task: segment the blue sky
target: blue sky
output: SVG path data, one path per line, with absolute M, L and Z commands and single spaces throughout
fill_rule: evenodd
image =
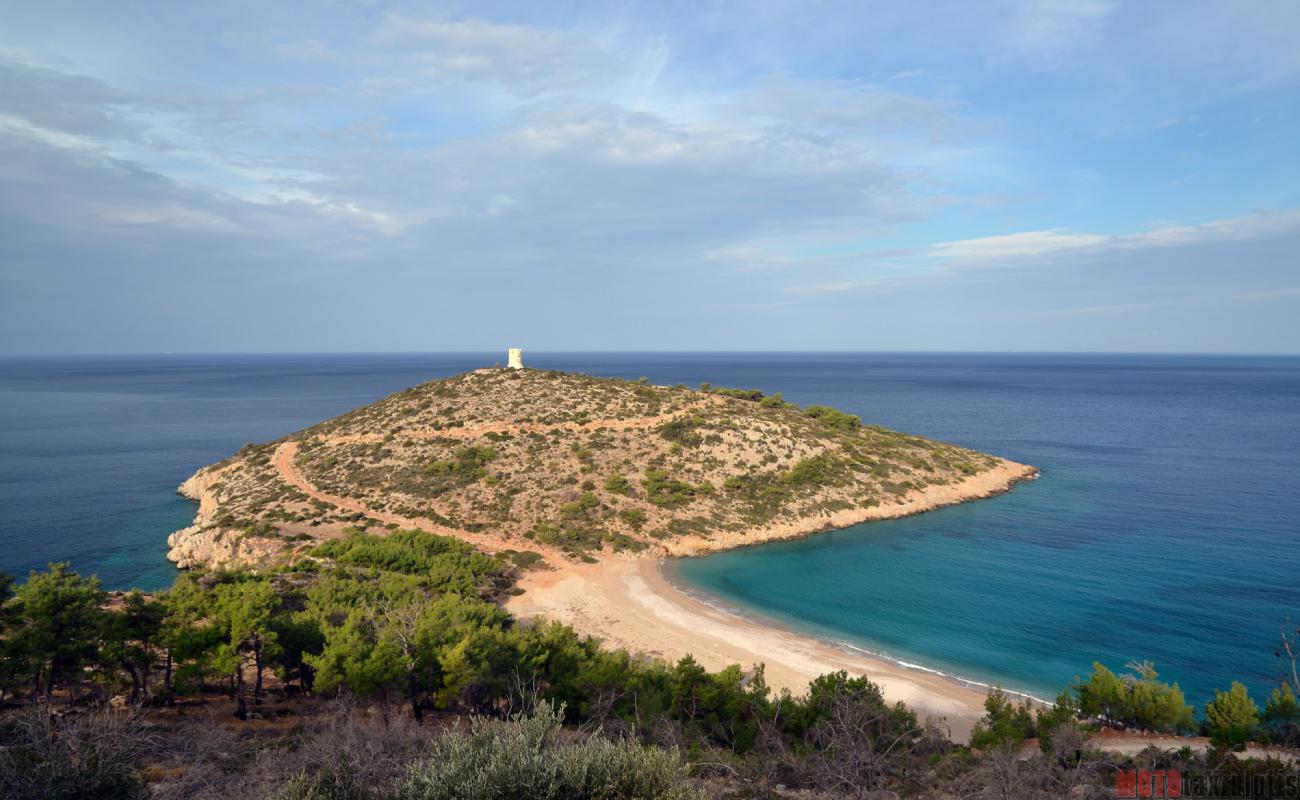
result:
M 66 3 L 0 3 L 0 352 L 248 352 L 502 349 L 763 349 L 1300 352 L 1300 3 L 1252 1 L 991 0 L 987 2 L 490 3 Z

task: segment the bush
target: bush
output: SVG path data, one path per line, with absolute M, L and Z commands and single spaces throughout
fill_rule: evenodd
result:
M 713 394 L 754 402 L 759 402 L 764 399 L 764 395 L 760 390 L 754 389 L 742 389 L 718 387 L 714 387 L 709 391 Z
M 631 485 L 629 481 L 625 476 L 616 473 L 607 477 L 604 483 L 604 489 L 610 493 L 622 495 L 631 495 Z
M 1107 723 L 1162 732 L 1183 732 L 1194 728 L 1194 709 L 1185 702 L 1183 694 L 1177 684 L 1165 684 L 1157 681 L 1158 674 L 1149 662 L 1130 665 L 1137 673 L 1117 676 L 1102 664 L 1094 662 L 1094 670 L 1089 680 L 1074 685 L 1081 713 L 1100 718 Z
M 1215 746 L 1237 750 L 1243 749 L 1255 731 L 1260 721 L 1259 710 L 1242 683 L 1234 681 L 1228 692 L 1216 691 L 1215 699 L 1206 705 L 1205 712 L 1211 740 Z
M 1263 720 L 1271 741 L 1284 746 L 1293 746 L 1300 745 L 1300 702 L 1289 684 L 1283 684 L 1273 691 L 1264 711 Z
M 985 702 L 986 716 L 974 726 L 971 738 L 971 746 L 984 750 L 1002 747 L 1018 747 L 1035 733 L 1034 721 L 1028 701 L 1024 701 L 1018 706 L 1000 689 L 994 689 L 988 695 Z
M 458 449 L 451 459 L 432 462 L 423 468 L 424 473 L 437 479 L 440 483 L 439 488 L 445 490 L 453 487 L 466 485 L 486 476 L 486 465 L 496 458 L 496 451 L 490 446 L 475 446 Z
M 629 507 L 620 511 L 619 515 L 622 520 L 635 530 L 640 530 L 647 518 L 646 512 L 642 508 Z
M 41 798 L 45 800 L 80 800 L 85 797 L 100 800 L 134 800 L 147 797 L 148 793 L 139 775 L 138 764 L 145 738 L 139 718 L 129 714 L 95 711 L 75 717 L 57 717 L 44 705 L 32 704 L 0 726 L 0 798 Z
M 791 485 L 803 485 L 822 486 L 836 483 L 838 470 L 841 465 L 838 460 L 827 454 L 820 454 L 796 462 L 788 471 L 782 474 L 781 479 L 784 483 Z
M 879 687 L 864 677 L 850 677 L 842 671 L 821 676 L 810 683 L 806 697 L 793 699 L 784 694 L 778 706 L 785 718 L 786 734 L 798 745 L 796 758 L 791 758 L 784 742 L 774 748 L 769 740 L 763 749 L 782 762 L 778 774 L 782 780 L 817 789 L 833 797 L 867 797 L 886 787 L 892 777 L 898 777 L 916 767 L 911 757 L 928 749 L 932 733 L 920 726 L 915 714 L 900 703 L 886 704 Z
M 312 776 L 305 773 L 299 773 L 283 788 L 273 796 L 273 800 L 371 800 L 377 796 L 362 787 L 358 786 L 345 776 L 331 773 Z
M 861 419 L 855 415 L 848 414 L 827 406 L 817 405 L 810 405 L 804 409 L 804 414 L 817 420 L 830 427 L 846 431 L 856 430 L 862 427 Z
M 694 499 L 697 492 L 697 487 L 679 480 L 670 478 L 665 470 L 651 469 L 646 472 L 642 484 L 648 500 L 656 505 L 663 506 L 676 506 L 688 503 Z
M 369 535 L 353 529 L 343 538 L 331 540 L 318 545 L 311 553 L 316 557 L 332 559 L 336 564 L 395 572 L 424 578 L 431 588 L 443 591 L 466 591 L 504 582 L 505 567 L 499 560 L 454 537 L 435 535 L 419 530 L 397 530 L 385 536 Z
M 1078 705 L 1068 690 L 1063 690 L 1058 695 L 1053 706 L 1038 712 L 1035 726 L 1041 749 L 1044 753 L 1050 753 L 1061 748 L 1053 746 L 1056 739 L 1076 739 L 1080 732 L 1078 725 Z M 1062 745 L 1066 744 L 1063 740 Z
M 698 424 L 692 419 L 677 419 L 665 423 L 659 426 L 657 430 L 661 437 L 666 440 L 685 447 L 696 447 L 703 443 L 703 437 L 697 431 Z
M 610 740 L 596 737 L 565 740 L 561 734 L 562 710 L 543 704 L 533 716 L 517 716 L 505 722 L 475 718 L 468 733 L 447 733 L 435 743 L 428 758 L 414 765 L 397 789 L 397 800 L 496 800 L 500 798 L 529 798 L 535 800 L 685 800 L 704 796 L 689 785 L 685 768 L 675 751 L 643 747 L 628 740 Z

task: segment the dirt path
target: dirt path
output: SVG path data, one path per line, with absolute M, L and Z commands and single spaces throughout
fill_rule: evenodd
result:
M 1117 731 L 1104 729 L 1089 739 L 1089 745 L 1101 750 L 1128 756 L 1135 755 L 1151 745 L 1163 751 L 1177 751 L 1185 746 L 1195 752 L 1203 753 L 1210 748 L 1210 741 L 1208 737 L 1194 736 L 1183 736 Z M 1284 748 L 1268 747 L 1253 743 L 1246 747 L 1244 756 L 1248 758 L 1265 758 L 1270 757 L 1294 763 L 1300 759 L 1300 752 Z
M 273 462 L 282 479 L 311 498 L 342 509 L 405 528 L 418 528 L 432 533 L 459 538 L 487 552 L 494 553 L 506 549 L 509 543 L 495 536 L 446 526 L 426 518 L 410 518 L 371 508 L 360 500 L 328 494 L 316 488 L 306 477 L 294 462 L 299 446 L 298 441 L 286 441 L 275 450 Z M 583 423 L 527 423 L 495 422 L 471 427 L 440 430 L 403 432 L 403 439 L 437 438 L 472 439 L 496 432 L 515 433 L 596 430 L 625 430 L 655 426 L 690 415 L 716 401 L 709 398 L 673 412 L 647 417 L 596 420 Z M 317 437 L 327 444 L 352 444 L 381 442 L 385 437 L 376 433 Z M 533 542 L 527 542 L 526 549 L 538 551 L 553 561 L 566 558 L 558 550 Z
M 490 433 L 523 433 L 576 432 L 592 430 L 625 430 L 652 427 L 686 417 L 717 402 L 711 397 L 675 411 L 652 416 L 621 419 L 603 419 L 579 423 L 573 422 L 551 423 L 519 423 L 507 421 L 493 422 L 475 426 L 434 430 L 402 431 L 400 439 L 431 439 L 446 438 L 463 440 L 478 438 Z M 328 444 L 360 444 L 382 442 L 386 436 L 382 434 L 352 434 L 317 437 Z
M 360 513 L 388 524 L 395 524 L 403 528 L 416 528 L 436 534 L 458 538 L 471 544 L 486 552 L 493 553 L 507 549 L 511 543 L 491 535 L 445 526 L 430 519 L 405 517 L 369 507 L 359 500 L 329 494 L 321 491 L 311 484 L 294 462 L 299 445 L 295 440 L 281 443 L 275 453 L 273 462 L 282 479 L 311 498 L 354 513 Z M 539 551 L 549 559 L 563 559 L 559 552 L 533 542 L 526 542 L 526 549 Z

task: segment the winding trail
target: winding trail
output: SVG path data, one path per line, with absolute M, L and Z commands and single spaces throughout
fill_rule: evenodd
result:
M 430 519 L 407 517 L 372 508 L 358 500 L 326 493 L 316 488 L 306 477 L 294 462 L 299 444 L 296 440 L 281 443 L 275 452 L 273 462 L 282 479 L 311 498 L 354 513 L 359 513 L 388 524 L 395 524 L 404 528 L 416 528 L 436 534 L 458 538 L 472 544 L 486 552 L 495 553 L 507 549 L 510 543 L 498 537 L 443 525 Z M 527 549 L 543 551 L 544 556 L 556 557 L 559 552 L 533 542 L 527 542 Z
M 273 462 L 282 479 L 312 499 L 384 522 L 406 528 L 418 528 L 432 533 L 459 538 L 489 553 L 504 551 L 511 543 L 496 536 L 443 525 L 431 519 L 408 517 L 372 508 L 360 500 L 326 493 L 313 485 L 298 467 L 295 460 L 299 447 L 299 441 L 286 441 L 279 445 L 274 454 Z M 403 439 L 426 439 L 447 438 L 464 440 L 478 438 L 490 433 L 514 433 L 598 430 L 626 430 L 652 427 L 690 415 L 716 402 L 711 397 L 672 412 L 652 416 L 621 419 L 604 419 L 585 422 L 537 423 L 492 422 L 476 426 L 432 431 L 409 431 L 402 434 Z M 377 433 L 315 437 L 327 444 L 354 444 L 382 442 L 385 437 Z M 547 558 L 565 558 L 559 550 L 528 540 L 527 549 L 541 551 Z

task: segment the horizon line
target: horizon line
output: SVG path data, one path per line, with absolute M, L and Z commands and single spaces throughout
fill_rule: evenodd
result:
M 797 355 L 801 354 L 854 355 L 1051 355 L 1074 356 L 1185 356 L 1247 357 L 1300 357 L 1300 351 L 1105 350 L 987 350 L 801 349 L 701 349 L 697 350 L 617 349 L 586 350 L 578 349 L 523 349 L 525 355 L 592 355 L 609 354 L 646 355 Z M 0 353 L 0 359 L 77 358 L 127 358 L 273 356 L 478 355 L 498 353 L 509 348 L 488 349 L 420 350 L 312 350 L 197 351 L 146 352 L 142 351 L 96 352 L 83 351 L 55 352 Z

